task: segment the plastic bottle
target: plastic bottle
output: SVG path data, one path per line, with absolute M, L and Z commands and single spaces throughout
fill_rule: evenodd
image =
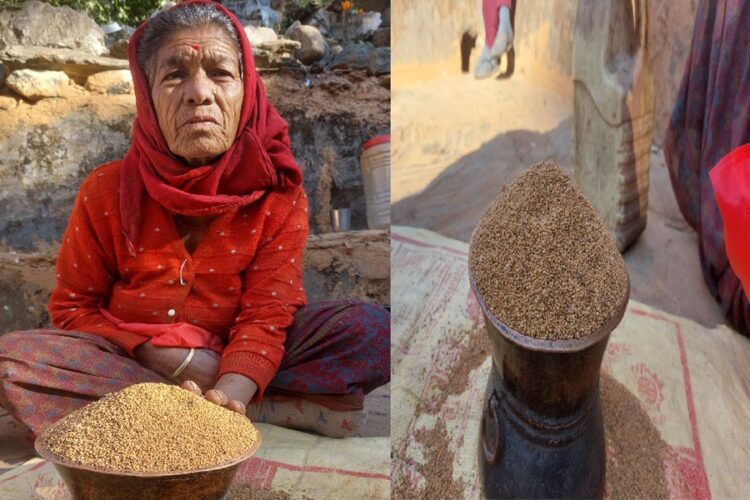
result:
M 390 136 L 376 136 L 365 143 L 363 147 L 364 151 L 360 160 L 366 205 L 368 228 L 373 229 L 388 229 L 390 225 Z

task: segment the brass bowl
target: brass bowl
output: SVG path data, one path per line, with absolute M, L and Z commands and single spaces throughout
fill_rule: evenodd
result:
M 161 500 L 206 499 L 221 499 L 225 497 L 240 465 L 252 456 L 261 445 L 261 434 L 257 431 L 257 440 L 248 451 L 231 461 L 211 467 L 199 469 L 173 472 L 119 472 L 81 465 L 59 458 L 42 445 L 41 435 L 35 442 L 35 449 L 40 456 L 54 465 L 65 482 L 74 499 L 89 500 L 108 500 L 157 499 Z

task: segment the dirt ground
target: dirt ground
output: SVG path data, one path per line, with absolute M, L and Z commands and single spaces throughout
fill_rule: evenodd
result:
M 0 406 L 0 442 L 4 443 L 0 449 L 0 474 L 5 472 L 26 461 L 35 456 L 31 441 L 27 437 L 27 429 L 22 425 L 17 422 Z
M 572 174 L 572 104 L 570 88 L 551 90 L 515 74 L 511 79 L 475 81 L 472 75 L 444 74 L 439 78 L 422 81 L 410 81 L 393 89 L 392 116 L 393 151 L 392 166 L 392 220 L 394 224 L 426 228 L 456 239 L 469 241 L 474 227 L 486 207 L 503 186 L 534 162 L 551 158 Z M 677 207 L 660 147 L 652 147 L 648 221 L 646 230 L 624 256 L 630 274 L 632 298 L 667 312 L 691 319 L 709 327 L 725 322 L 720 307 L 710 295 L 701 275 L 696 234 L 685 222 Z M 658 144 L 661 138 L 655 137 L 652 141 Z

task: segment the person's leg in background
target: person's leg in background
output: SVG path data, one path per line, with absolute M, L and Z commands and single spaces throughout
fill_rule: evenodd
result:
M 700 257 L 704 278 L 712 294 L 721 304 L 728 320 L 739 332 L 750 336 L 750 305 L 747 294 L 730 265 L 726 253 L 722 220 L 709 178 L 708 173 L 725 154 L 750 141 L 750 107 L 736 104 L 750 101 L 750 65 L 747 58 L 747 48 L 750 43 L 750 3 L 733 0 L 701 0 L 698 6 L 690 53 L 664 142 L 664 153 L 674 192 L 683 216 L 698 234 Z
M 498 57 L 507 52 L 512 45 L 513 35 L 510 10 L 512 6 L 510 0 L 483 0 L 483 16 L 485 28 L 485 44 L 476 65 L 475 72 L 475 78 L 485 78 L 491 76 L 498 66 Z

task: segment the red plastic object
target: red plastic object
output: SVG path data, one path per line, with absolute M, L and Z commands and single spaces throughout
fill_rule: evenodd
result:
M 381 136 L 376 136 L 367 141 L 363 146 L 363 150 L 366 150 L 374 146 L 385 143 L 389 143 L 391 139 L 389 135 L 379 135 Z
M 725 245 L 728 259 L 733 270 L 741 282 L 746 295 L 750 292 L 750 144 L 746 144 L 734 150 L 722 158 L 709 173 L 710 178 L 723 222 Z

